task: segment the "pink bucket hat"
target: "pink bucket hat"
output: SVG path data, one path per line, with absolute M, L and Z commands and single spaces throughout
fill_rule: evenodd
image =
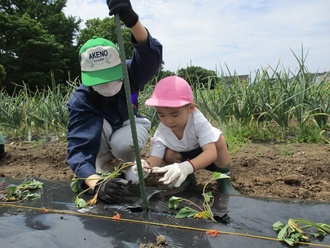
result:
M 149 106 L 162 107 L 180 107 L 188 104 L 193 102 L 193 94 L 192 90 L 190 86 L 183 78 L 176 76 L 170 76 L 162 79 L 157 83 L 153 92 L 152 97 L 146 100 L 145 104 Z

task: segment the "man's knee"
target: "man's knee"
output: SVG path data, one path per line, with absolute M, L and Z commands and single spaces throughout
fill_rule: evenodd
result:
M 124 161 L 135 161 L 135 152 L 132 134 L 130 126 L 126 126 L 122 128 L 113 133 L 110 143 L 111 151 L 114 157 Z M 147 130 L 141 125 L 137 124 L 136 126 L 136 130 L 138 145 L 138 149 L 140 150 L 145 147 L 147 143 L 149 138 L 149 134 Z

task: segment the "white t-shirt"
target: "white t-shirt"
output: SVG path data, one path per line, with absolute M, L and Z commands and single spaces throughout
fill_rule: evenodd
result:
M 222 133 L 221 130 L 212 126 L 201 112 L 196 108 L 193 113 L 191 113 L 189 117 L 183 133 L 183 137 L 180 141 L 171 130 L 167 127 L 164 124 L 160 123 L 152 139 L 152 142 L 150 155 L 153 156 L 163 158 L 166 148 L 179 152 L 188 152 L 212 142 L 216 142 L 219 138 Z

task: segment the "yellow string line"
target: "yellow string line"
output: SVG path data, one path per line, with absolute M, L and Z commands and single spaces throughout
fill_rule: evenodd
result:
M 21 205 L 17 205 L 9 203 L 0 203 L 0 207 L 2 206 L 20 208 L 41 211 L 47 213 L 49 212 L 62 214 L 66 214 L 78 216 L 90 217 L 97 218 L 106 219 L 114 221 L 120 221 L 132 223 L 143 224 L 147 224 L 157 226 L 169 227 L 179 229 L 190 230 L 204 232 L 210 231 L 210 229 L 197 228 L 193 227 L 176 225 L 172 224 L 168 224 L 152 222 L 140 220 L 127 219 L 123 218 L 115 219 L 113 217 L 107 216 L 76 212 L 61 210 L 41 208 Z M 220 234 L 224 234 L 244 237 L 260 239 L 272 241 L 280 241 L 279 239 L 270 237 L 262 236 L 247 234 L 231 232 L 216 230 Z M 330 248 L 330 245 L 322 244 L 318 244 L 306 242 L 298 242 L 298 244 L 319 247 L 325 247 Z

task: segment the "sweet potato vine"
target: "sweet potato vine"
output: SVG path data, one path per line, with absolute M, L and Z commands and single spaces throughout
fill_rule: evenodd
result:
M 0 182 L 0 200 L 3 200 L 8 202 L 17 201 L 35 200 L 40 198 L 41 194 L 36 191 L 43 188 L 43 183 L 34 179 L 28 179 L 17 185 L 13 184 L 11 184 L 5 187 L 4 185 L 5 181 L 5 178 L 1 177 Z
M 97 202 L 98 193 L 94 194 L 93 198 L 87 201 L 86 200 L 82 198 L 82 195 L 92 189 L 89 188 L 82 190 L 80 186 L 81 181 L 83 181 L 87 178 L 73 178 L 71 182 L 70 186 L 73 192 L 77 194 L 75 199 L 75 203 L 77 207 L 77 208 L 81 209 L 82 208 L 86 208 L 89 206 L 95 205 Z M 133 165 L 132 164 L 131 162 L 121 163 L 116 167 L 114 167 L 114 170 L 110 173 L 111 172 L 102 173 L 99 175 L 103 178 L 100 180 L 98 178 L 98 181 L 97 185 L 101 184 L 106 180 L 111 178 L 115 178 L 119 176 L 125 168 L 126 168 Z
M 212 192 L 206 192 L 206 187 L 211 181 L 216 180 L 227 178 L 229 178 L 230 177 L 226 175 L 219 172 L 214 172 L 212 175 L 211 179 L 206 182 L 203 188 L 203 192 L 202 195 L 204 199 L 202 206 L 202 207 L 198 205 L 190 200 L 181 197 L 173 196 L 169 199 L 169 208 L 174 210 L 178 209 L 179 206 L 181 202 L 185 202 L 194 207 L 194 208 L 187 206 L 184 207 L 179 210 L 175 217 L 178 218 L 183 218 L 187 217 L 200 218 L 209 219 L 213 221 L 214 222 L 218 222 L 214 219 L 214 215 L 211 208 L 214 202 L 214 198 L 212 194 Z
M 313 236 L 319 238 L 323 238 L 325 235 L 330 234 L 330 225 L 323 223 L 316 223 L 305 219 L 299 218 L 290 218 L 285 226 L 279 221 L 273 224 L 273 228 L 278 234 L 277 236 L 279 240 L 283 241 L 292 246 L 300 242 L 309 242 L 309 236 Z

